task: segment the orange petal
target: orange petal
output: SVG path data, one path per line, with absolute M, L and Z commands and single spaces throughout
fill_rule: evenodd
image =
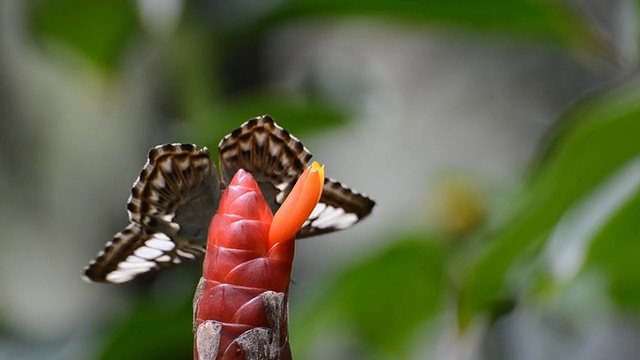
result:
M 300 177 L 280 208 L 274 215 L 269 232 L 268 248 L 279 242 L 289 240 L 293 240 L 305 221 L 306 221 L 318 202 L 322 193 L 324 182 L 324 167 L 314 161 L 312 165 L 306 169 Z

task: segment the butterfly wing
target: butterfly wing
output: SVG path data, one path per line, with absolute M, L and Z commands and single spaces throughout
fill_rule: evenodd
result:
M 222 183 L 216 178 L 216 169 L 206 148 L 199 150 L 192 144 L 169 144 L 156 147 L 149 152 L 149 158 L 140 175 L 134 184 L 127 208 L 131 222 L 123 231 L 117 234 L 85 269 L 85 278 L 91 281 L 106 282 L 125 282 L 147 273 L 171 267 L 185 259 L 191 259 L 204 252 L 208 226 L 213 215 L 217 210 L 223 184 L 228 182 L 240 168 L 249 171 L 257 181 L 265 198 L 274 214 L 291 190 L 313 156 L 297 138 L 276 124 L 271 117 L 265 115 L 250 120 L 224 138 L 219 145 Z M 319 203 L 299 233 L 298 237 L 307 237 L 341 230 L 351 226 L 370 214 L 375 204 L 371 199 L 348 188 L 337 181 L 327 178 Z
M 369 215 L 375 205 L 374 201 L 365 195 L 359 193 L 330 178 L 325 178 L 325 182 L 321 198 L 306 222 L 298 233 L 298 237 L 302 238 L 319 235 L 349 228 Z
M 203 254 L 205 250 L 204 245 L 198 242 L 176 237 L 172 238 L 161 232 L 153 232 L 146 230 L 136 223 L 130 223 L 125 229 L 114 236 L 113 240 L 107 243 L 105 249 L 99 252 L 96 259 L 92 260 L 85 270 L 85 279 L 90 281 L 99 282 L 122 283 L 133 279 L 138 276 L 159 270 L 166 269 L 181 263 L 183 259 L 195 259 L 197 255 Z
M 220 166 L 223 178 L 228 181 L 238 169 L 242 168 L 250 172 L 259 184 L 262 192 L 274 214 L 291 190 L 313 156 L 299 140 L 274 122 L 267 114 L 250 120 L 224 138 L 220 143 Z M 313 236 L 340 230 L 350 227 L 370 214 L 375 204 L 371 199 L 348 188 L 337 181 L 327 177 L 320 201 L 298 235 L 300 238 Z
M 143 274 L 170 267 L 181 262 L 181 259 L 193 259 L 197 254 L 204 253 L 206 236 L 209 223 L 217 208 L 220 197 L 220 184 L 216 176 L 216 169 L 206 148 L 198 150 L 193 144 L 168 144 L 156 147 L 149 152 L 148 160 L 134 185 L 127 206 L 131 223 L 124 230 L 117 234 L 85 269 L 85 276 L 89 281 L 106 282 L 125 282 Z
M 307 165 L 312 156 L 299 140 L 275 123 L 271 117 L 266 115 L 249 120 L 230 134 L 223 138 L 219 145 L 220 159 L 220 167 L 223 180 L 227 183 L 240 168 L 250 172 L 259 185 L 262 193 L 274 214 L 280 206 Z

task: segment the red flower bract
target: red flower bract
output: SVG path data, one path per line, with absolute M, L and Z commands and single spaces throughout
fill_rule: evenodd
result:
M 257 327 L 272 329 L 283 359 L 290 359 L 291 355 L 287 333 L 287 318 L 286 311 L 278 313 L 275 308 L 266 306 L 266 294 L 280 293 L 281 309 L 286 307 L 288 289 L 294 253 L 296 235 L 319 201 L 324 181 L 324 168 L 314 162 L 300 177 L 274 218 L 256 182 L 251 174 L 241 169 L 237 172 L 222 196 L 218 211 L 211 222 L 208 234 L 208 243 L 203 268 L 203 279 L 199 287 L 200 292 L 196 297 L 195 319 L 197 328 L 206 321 L 211 320 L 220 324 L 218 349 L 216 359 L 238 356 L 244 358 L 243 354 L 234 352 L 234 343 L 240 335 Z M 197 348 L 194 356 L 198 357 Z

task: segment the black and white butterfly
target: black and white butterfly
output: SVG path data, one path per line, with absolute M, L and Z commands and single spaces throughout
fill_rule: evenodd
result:
M 130 222 L 125 229 L 117 234 L 85 269 L 85 280 L 100 282 L 122 283 L 151 272 L 172 267 L 186 259 L 194 259 L 205 251 L 208 226 L 217 209 L 222 192 L 239 168 L 250 172 L 258 183 L 273 213 L 278 209 L 309 162 L 312 156 L 297 138 L 276 124 L 271 117 L 266 115 L 251 119 L 222 139 L 219 145 L 221 180 L 207 148 L 199 149 L 193 144 L 169 144 L 158 146 L 150 150 L 148 160 L 134 184 L 127 206 Z M 326 178 L 320 201 L 298 234 L 298 239 L 348 228 L 369 215 L 375 204 L 373 200 L 346 187 L 337 181 Z

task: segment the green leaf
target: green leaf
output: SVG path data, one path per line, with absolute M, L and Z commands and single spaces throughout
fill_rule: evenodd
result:
M 608 280 L 613 299 L 624 309 L 640 312 L 640 272 L 638 268 L 640 256 L 640 228 L 638 219 L 640 219 L 640 192 L 637 192 L 628 202 L 609 222 L 592 242 L 585 268 L 594 268 L 603 272 Z
M 423 238 L 407 238 L 379 254 L 353 266 L 337 276 L 318 302 L 313 304 L 306 313 L 293 317 L 291 335 L 293 348 L 301 359 L 309 356 L 304 355 L 322 327 L 337 328 L 350 327 L 357 338 L 361 340 L 369 351 L 388 354 L 397 357 L 405 356 L 415 330 L 437 312 L 442 301 L 444 252 L 441 246 L 428 242 Z
M 274 11 L 266 21 L 267 24 L 276 23 L 302 17 L 333 16 L 366 16 L 388 20 L 395 20 L 422 25 L 432 24 L 461 27 L 475 32 L 481 31 L 542 40 L 564 45 L 572 48 L 593 49 L 599 41 L 594 32 L 576 10 L 565 3 L 556 1 L 522 0 L 497 0 L 487 1 L 461 0 L 453 2 L 437 0 L 413 1 L 400 1 L 378 0 L 370 1 L 342 0 L 315 1 L 311 0 L 293 0 L 284 3 L 282 7 Z
M 205 118 L 200 116 L 193 125 L 194 135 L 196 143 L 216 145 L 221 138 L 232 131 L 250 118 L 267 114 L 273 117 L 277 123 L 290 132 L 299 137 L 302 133 L 323 129 L 342 124 L 346 121 L 344 114 L 327 102 L 315 96 L 299 97 L 293 98 L 289 95 L 270 92 L 258 92 L 247 94 L 225 102 L 224 106 L 216 109 Z
M 190 266 L 185 265 L 163 274 L 159 274 L 152 285 L 161 291 L 147 291 L 138 295 L 129 313 L 114 322 L 108 332 L 104 336 L 99 353 L 95 358 L 102 360 L 112 360 L 135 359 L 139 360 L 154 359 L 193 359 L 193 327 L 192 320 L 193 316 L 192 299 L 201 271 L 200 266 Z M 127 286 L 139 290 L 141 284 L 129 284 L 120 286 Z
M 307 132 L 338 125 L 346 122 L 346 112 L 320 95 L 312 88 L 294 94 L 274 91 L 261 86 L 230 96 L 225 95 L 221 87 L 221 75 L 211 68 L 222 68 L 219 39 L 197 28 L 185 27 L 178 33 L 180 40 L 179 45 L 171 49 L 174 60 L 172 68 L 180 105 L 181 117 L 189 119 L 190 125 L 186 132 L 185 141 L 216 148 L 221 138 L 228 134 L 250 118 L 267 114 L 271 115 L 278 124 L 297 136 Z
M 489 310 L 493 301 L 513 291 L 513 283 L 509 283 L 510 271 L 518 260 L 535 261 L 537 250 L 566 211 L 592 192 L 615 172 L 640 153 L 640 85 L 634 82 L 585 101 L 569 112 L 539 165 L 532 175 L 532 179 L 523 196 L 521 207 L 514 211 L 512 220 L 502 229 L 469 269 L 462 285 L 458 304 L 459 320 L 462 327 L 466 326 L 473 317 Z M 533 249 L 534 253 L 527 253 Z
M 133 34 L 138 30 L 139 26 L 133 1 L 124 0 L 96 1 L 98 2 L 75 0 L 33 0 L 31 6 L 31 12 L 33 32 L 41 40 L 47 40 L 51 39 L 63 43 L 72 48 L 98 65 L 110 69 L 115 68 L 120 60 L 127 45 Z
M 193 355 L 192 312 L 191 301 L 185 301 L 179 306 L 167 306 L 145 301 L 138 304 L 131 316 L 118 326 L 116 330 L 105 344 L 99 359 L 104 360 L 141 359 L 191 359 Z

